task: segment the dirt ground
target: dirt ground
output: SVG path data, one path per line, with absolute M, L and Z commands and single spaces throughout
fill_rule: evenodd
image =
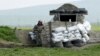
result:
M 93 43 L 100 43 L 100 31 L 91 31 L 90 34 L 90 41 L 88 42 Z
M 26 45 L 31 44 L 32 44 L 30 39 L 28 37 L 28 32 L 32 30 L 25 30 L 27 31 L 23 30 L 19 30 L 15 32 L 17 33 L 16 34 L 21 42 Z M 90 40 L 88 44 L 96 43 L 100 43 L 100 31 L 91 31 L 90 34 Z
M 32 44 L 32 40 L 29 38 L 28 37 L 28 32 L 32 31 L 30 30 L 16 30 L 16 35 L 20 41 L 21 43 L 8 42 L 3 40 L 0 40 L 0 48 L 5 48 L 5 47 L 9 48 L 14 47 L 32 47 L 31 44 Z M 82 47 L 81 48 L 81 49 L 92 45 L 99 44 L 100 44 L 100 31 L 91 31 L 90 34 L 90 40 L 88 44 Z M 74 47 L 77 49 L 80 49 L 78 48 Z

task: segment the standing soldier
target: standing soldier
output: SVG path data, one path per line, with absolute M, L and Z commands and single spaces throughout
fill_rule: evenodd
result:
M 41 33 L 44 28 L 44 26 L 42 22 L 43 21 L 38 21 L 37 25 L 34 26 L 33 31 L 36 35 L 36 45 L 38 46 L 42 46 Z

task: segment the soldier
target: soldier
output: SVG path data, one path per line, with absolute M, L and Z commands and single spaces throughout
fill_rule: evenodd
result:
M 33 31 L 35 33 L 36 37 L 36 45 L 38 46 L 42 46 L 41 33 L 44 28 L 44 26 L 42 22 L 43 21 L 38 21 L 37 25 L 34 26 Z

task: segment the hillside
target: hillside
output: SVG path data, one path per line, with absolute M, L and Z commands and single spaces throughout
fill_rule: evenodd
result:
M 42 21 L 46 22 L 52 19 L 53 16 L 50 16 L 49 13 L 50 10 L 56 9 L 62 5 L 60 4 L 54 4 L 50 5 L 46 5 L 36 6 L 24 8 L 9 10 L 4 10 L 0 11 L 0 25 L 8 25 L 19 26 L 28 25 L 32 25 L 33 27 L 34 23 L 35 25 L 38 20 L 44 20 Z M 100 2 L 99 0 L 91 0 L 93 1 L 89 0 L 84 0 L 84 1 L 71 3 L 79 7 L 80 8 L 86 8 L 88 11 L 88 15 L 86 16 L 86 20 L 89 20 L 91 23 L 96 22 L 100 22 L 100 15 L 99 17 L 100 11 L 99 12 L 100 8 L 100 7 L 97 6 L 100 5 L 99 1 Z

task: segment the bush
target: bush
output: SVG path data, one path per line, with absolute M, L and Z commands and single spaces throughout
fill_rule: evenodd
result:
M 7 41 L 17 41 L 17 39 L 15 33 L 13 29 L 7 26 L 0 26 L 0 38 Z

